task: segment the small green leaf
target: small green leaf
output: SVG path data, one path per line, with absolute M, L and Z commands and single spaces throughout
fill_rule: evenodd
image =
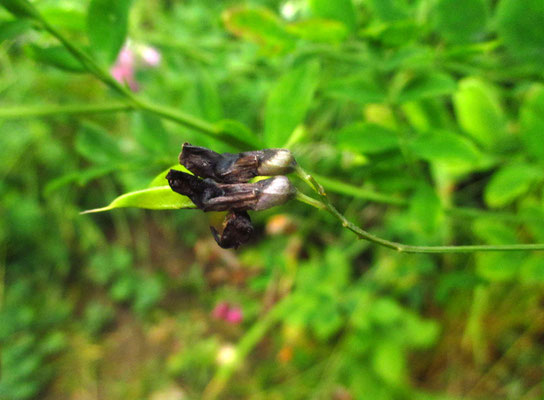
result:
M 522 59 L 544 61 L 544 2 L 541 0 L 501 0 L 497 8 L 497 14 L 498 32 L 500 37 L 505 44 L 508 50 L 514 55 Z
M 80 73 L 85 71 L 85 69 L 81 63 L 69 52 L 62 46 L 41 47 L 36 45 L 29 45 L 30 56 L 38 62 L 50 65 L 65 71 L 76 72 Z
M 541 161 L 544 161 L 544 86 L 539 84 L 533 86 L 530 90 L 520 110 L 520 131 L 523 142 L 528 153 Z
M 113 64 L 125 40 L 127 32 L 128 18 L 131 0 L 91 0 L 87 17 L 87 30 L 92 52 L 103 62 L 107 65 Z
M 423 75 L 417 77 L 408 83 L 402 90 L 398 97 L 398 102 L 407 102 L 446 95 L 454 93 L 456 88 L 456 83 L 454 79 L 447 74 L 441 73 L 431 73 Z
M 138 208 L 158 210 L 184 209 L 191 208 L 196 208 L 189 198 L 176 193 L 168 186 L 160 186 L 127 193 L 118 197 L 105 207 L 95 209 L 87 210 L 80 214 L 84 214 L 107 211 L 119 208 L 133 207 Z
M 265 8 L 241 6 L 229 9 L 223 13 L 222 18 L 226 28 L 233 34 L 260 45 L 267 51 L 274 53 L 281 53 L 293 47 L 295 38 L 287 30 L 283 23 L 277 15 Z
M 377 153 L 393 149 L 398 147 L 398 138 L 396 132 L 376 124 L 359 122 L 347 126 L 341 129 L 337 134 L 337 139 L 338 143 L 341 148 L 355 151 L 366 154 Z
M 133 115 L 132 123 L 133 123 L 132 135 L 141 147 L 143 149 L 147 152 L 165 156 L 173 153 L 172 149 L 170 146 L 170 137 L 163 124 L 162 120 L 153 114 L 141 112 L 138 112 Z
M 5 8 L 11 13 L 17 17 L 26 18 L 35 18 L 39 17 L 39 14 L 35 7 L 27 0 L 2 0 L 1 5 Z
M 353 101 L 359 104 L 382 103 L 386 101 L 387 97 L 384 89 L 378 85 L 377 80 L 373 77 L 371 72 L 369 71 L 366 73 L 347 77 L 330 81 L 324 89 L 325 94 L 336 99 Z
M 430 186 L 425 184 L 420 184 L 414 194 L 410 201 L 410 215 L 412 222 L 413 229 L 416 233 L 420 233 L 432 238 L 436 236 L 443 216 L 440 200 L 434 189 Z
M 355 9 L 352 0 L 337 0 L 333 1 L 327 0 L 310 0 L 310 7 L 313 13 L 318 17 L 342 22 L 351 32 L 356 28 L 356 18 Z
M 521 281 L 524 283 L 533 283 L 540 284 L 544 283 L 544 257 L 535 254 L 535 255 L 530 257 L 522 264 L 520 274 Z
M 458 90 L 454 96 L 454 106 L 458 121 L 461 127 L 477 141 L 481 144 L 487 147 L 492 147 L 501 139 L 505 136 L 506 128 L 506 119 L 498 97 L 493 87 L 487 83 L 476 78 L 465 78 L 460 82 Z
M 269 147 L 281 147 L 286 144 L 293 131 L 304 119 L 313 99 L 314 93 L 317 87 L 320 69 L 318 62 L 308 62 L 296 68 L 282 76 L 270 92 L 267 101 L 265 115 L 265 129 L 264 133 L 265 145 Z
M 439 32 L 448 42 L 459 43 L 473 42 L 482 38 L 485 34 L 488 14 L 487 3 L 483 0 L 439 0 L 435 7 L 434 14 L 436 18 L 436 27 Z
M 409 10 L 405 1 L 393 0 L 365 0 L 374 15 L 383 21 L 396 21 L 400 20 L 405 19 L 409 16 Z
M 461 135 L 445 131 L 432 131 L 418 135 L 416 139 L 409 143 L 410 148 L 413 153 L 422 159 L 432 162 L 439 162 L 454 163 L 458 162 L 471 163 L 478 161 L 480 154 L 475 145 L 469 140 Z
M 527 164 L 517 164 L 504 167 L 495 173 L 486 187 L 484 197 L 487 204 L 492 207 L 502 207 L 512 202 L 528 191 L 533 183 L 537 180 L 541 180 L 544 175 L 539 169 Z
M 479 276 L 493 282 L 502 282 L 514 279 L 517 275 L 523 262 L 524 262 L 525 254 L 520 252 L 518 253 L 492 252 L 494 253 L 482 253 L 476 254 L 476 270 Z
M 401 346 L 390 339 L 390 340 L 379 341 L 376 348 L 374 350 L 372 362 L 373 367 L 377 374 L 388 383 L 394 385 L 402 384 L 405 380 L 406 376 L 406 361 L 403 348 Z

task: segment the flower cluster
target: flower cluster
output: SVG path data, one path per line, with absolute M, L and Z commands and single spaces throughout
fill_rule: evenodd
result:
M 220 154 L 206 148 L 184 143 L 179 159 L 180 163 L 195 175 L 172 169 L 166 177 L 172 190 L 188 197 L 196 206 L 204 211 L 228 211 L 220 233 L 216 228 L 211 227 L 212 234 L 219 245 L 224 248 L 236 248 L 250 240 L 253 233 L 253 227 L 247 211 L 259 211 L 283 204 L 295 196 L 296 190 L 287 177 L 282 175 L 293 171 L 296 163 L 290 151 L 285 149 L 270 149 L 232 154 L 228 153 Z M 257 176 L 275 176 L 253 183 L 247 181 Z

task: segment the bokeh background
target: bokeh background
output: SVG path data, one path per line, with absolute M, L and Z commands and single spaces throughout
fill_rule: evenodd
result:
M 155 176 L 176 163 L 181 144 L 187 141 L 219 151 L 241 151 L 237 146 L 151 113 L 126 109 L 126 99 L 91 75 L 40 24 L 0 8 L 0 341 L 1 359 L 0 398 L 6 400 L 49 399 L 135 399 L 172 400 L 210 398 L 241 399 L 540 399 L 544 394 L 544 254 L 536 252 L 418 255 L 401 254 L 359 240 L 328 214 L 297 202 L 251 215 L 257 231 L 251 243 L 236 251 L 219 249 L 210 235 L 208 216 L 197 210 L 153 211 L 129 208 L 80 216 L 82 210 L 104 206 L 122 193 L 146 188 Z M 32 3 L 50 24 L 104 65 L 113 77 L 138 96 L 212 123 L 227 124 L 235 134 L 255 135 L 255 148 L 290 147 L 300 164 L 325 186 L 333 203 L 353 222 L 388 239 L 418 245 L 544 243 L 544 2 L 540 0 L 265 0 L 246 1 L 184 0 L 129 1 L 37 0 Z M 300 180 L 291 179 L 302 192 L 313 195 Z M 5 0 L 13 12 L 18 0 Z

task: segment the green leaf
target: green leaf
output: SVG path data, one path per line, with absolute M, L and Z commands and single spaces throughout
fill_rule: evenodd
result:
M 541 0 L 501 0 L 497 9 L 497 15 L 498 33 L 507 48 L 513 55 L 522 59 L 544 61 L 544 2 Z
M 124 158 L 118 143 L 114 138 L 101 128 L 98 126 L 86 123 L 78 132 L 75 145 L 77 152 L 89 160 L 101 164 L 117 164 L 125 159 Z
M 474 144 L 469 140 L 461 135 L 445 131 L 431 131 L 417 136 L 415 140 L 409 143 L 411 151 L 420 158 L 431 162 L 435 162 L 458 163 L 456 162 L 473 163 L 478 161 L 480 154 Z
M 383 21 L 396 21 L 400 20 L 405 19 L 409 16 L 409 10 L 405 0 L 365 0 L 371 10 L 375 16 Z
M 275 53 L 280 53 L 286 51 L 294 46 L 294 37 L 289 33 L 281 20 L 273 13 L 265 8 L 241 6 L 229 9 L 223 13 L 222 18 L 226 28 L 235 35 L 260 45 L 267 51 Z
M 359 122 L 349 125 L 341 129 L 336 135 L 339 147 L 363 153 L 377 153 L 393 149 L 398 147 L 398 138 L 396 132 L 376 124 Z
M 378 342 L 377 346 L 374 350 L 372 362 L 373 367 L 377 374 L 388 383 L 394 385 L 398 385 L 403 383 L 406 377 L 406 362 L 403 348 L 392 340 L 391 339 Z
M 62 46 L 41 47 L 36 45 L 30 45 L 29 48 L 30 56 L 37 61 L 45 64 L 50 65 L 65 71 L 76 72 L 80 73 L 85 71 L 85 69 L 81 63 L 67 50 Z
M 314 18 L 305 20 L 294 22 L 287 26 L 287 30 L 294 35 L 303 39 L 310 41 L 330 43 L 342 42 L 348 34 L 348 30 L 344 24 L 338 21 Z
M 353 31 L 356 27 L 356 17 L 354 5 L 351 0 L 336 0 L 333 2 L 329 0 L 310 0 L 310 8 L 315 15 L 321 18 L 336 20 L 343 23 L 349 30 Z
M 318 82 L 320 68 L 318 63 L 312 61 L 304 64 L 283 75 L 275 85 L 270 92 L 267 101 L 264 120 L 265 125 L 264 136 L 264 140 L 267 147 L 281 147 L 285 145 L 294 129 L 303 121 L 307 112 L 310 107 Z
M 495 173 L 485 188 L 484 197 L 487 204 L 491 207 L 502 207 L 512 202 L 528 191 L 533 183 L 537 180 L 541 181 L 544 175 L 541 170 L 530 165 L 524 164 L 517 164 L 504 167 Z
M 27 0 L 2 0 L 1 5 L 5 8 L 11 13 L 17 17 L 26 18 L 35 18 L 39 17 L 39 14 L 35 7 Z
M 506 128 L 506 121 L 505 116 L 497 95 L 493 87 L 485 82 L 475 78 L 465 78 L 460 82 L 458 90 L 454 96 L 454 106 L 458 121 L 461 127 L 477 141 L 481 144 L 487 147 L 492 147 L 501 139 L 505 136 Z
M 425 184 L 420 184 L 414 194 L 410 201 L 410 216 L 412 220 L 412 225 L 416 233 L 421 233 L 429 237 L 436 237 L 443 215 L 440 200 L 434 189 L 430 186 Z
M 330 97 L 337 99 L 353 101 L 359 104 L 382 103 L 386 101 L 387 97 L 385 90 L 378 85 L 377 81 L 370 72 L 330 81 L 324 89 L 325 94 Z
M 541 161 L 544 161 L 544 86 L 539 84 L 533 86 L 529 91 L 527 96 L 521 108 L 520 115 L 520 128 L 521 137 L 528 153 Z
M 179 209 L 196 208 L 189 198 L 181 195 L 175 192 L 168 186 L 160 186 L 127 193 L 118 197 L 107 206 L 100 208 L 88 210 L 81 213 L 83 214 L 107 211 L 119 208 L 133 207 L 138 208 L 158 210 L 166 210 Z
M 407 102 L 446 95 L 454 93 L 456 89 L 456 82 L 450 75 L 443 73 L 431 73 L 419 76 L 409 82 L 402 90 L 398 97 L 398 102 Z
M 452 43 L 460 43 L 473 42 L 482 38 L 485 34 L 488 14 L 488 8 L 485 0 L 439 0 L 435 7 L 434 14 L 436 18 L 436 28 L 443 38 Z
M 127 32 L 128 18 L 131 0 L 91 0 L 87 17 L 87 30 L 92 52 L 103 62 L 107 65 L 113 64 L 125 40 Z
M 515 279 L 520 269 L 520 265 L 524 262 L 525 254 L 521 253 L 492 252 L 494 253 L 482 253 L 476 254 L 476 270 L 479 276 L 493 282 L 502 282 Z

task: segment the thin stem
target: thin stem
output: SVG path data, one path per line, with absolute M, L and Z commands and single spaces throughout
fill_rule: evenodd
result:
M 319 180 L 328 191 L 346 195 L 365 200 L 386 204 L 398 206 L 409 206 L 409 201 L 403 198 L 392 196 L 366 189 L 361 188 L 357 186 L 312 173 L 315 178 Z M 443 211 L 450 215 L 469 218 L 488 218 L 499 219 L 505 221 L 520 223 L 530 221 L 531 217 L 504 212 L 496 212 L 466 207 L 444 207 Z
M 227 143 L 238 147 L 247 148 L 252 147 L 253 144 L 228 133 L 223 131 L 217 126 L 192 116 L 173 109 L 153 104 L 136 96 L 130 89 L 115 80 L 108 71 L 92 59 L 89 55 L 74 44 L 46 20 L 38 12 L 36 17 L 46 31 L 56 38 L 75 58 L 79 60 L 86 69 L 89 72 L 119 94 L 125 98 L 131 107 L 149 112 L 161 117 L 193 129 Z
M 113 103 L 86 105 L 65 105 L 53 106 L 49 105 L 31 106 L 25 106 L 6 108 L 0 109 L 0 119 L 15 119 L 24 118 L 43 117 L 63 115 L 73 115 L 90 114 L 131 111 L 135 108 L 128 103 L 117 102 Z
M 499 251 L 544 251 L 544 244 L 523 244 L 501 245 L 472 245 L 450 246 L 413 246 L 387 240 L 372 234 L 355 225 L 351 222 L 333 206 L 319 183 L 299 166 L 297 166 L 296 174 L 302 179 L 320 195 L 322 206 L 316 206 L 307 201 L 306 203 L 320 209 L 324 206 L 328 212 L 338 219 L 342 224 L 346 228 L 353 232 L 360 238 L 390 249 L 405 253 L 465 253 Z

